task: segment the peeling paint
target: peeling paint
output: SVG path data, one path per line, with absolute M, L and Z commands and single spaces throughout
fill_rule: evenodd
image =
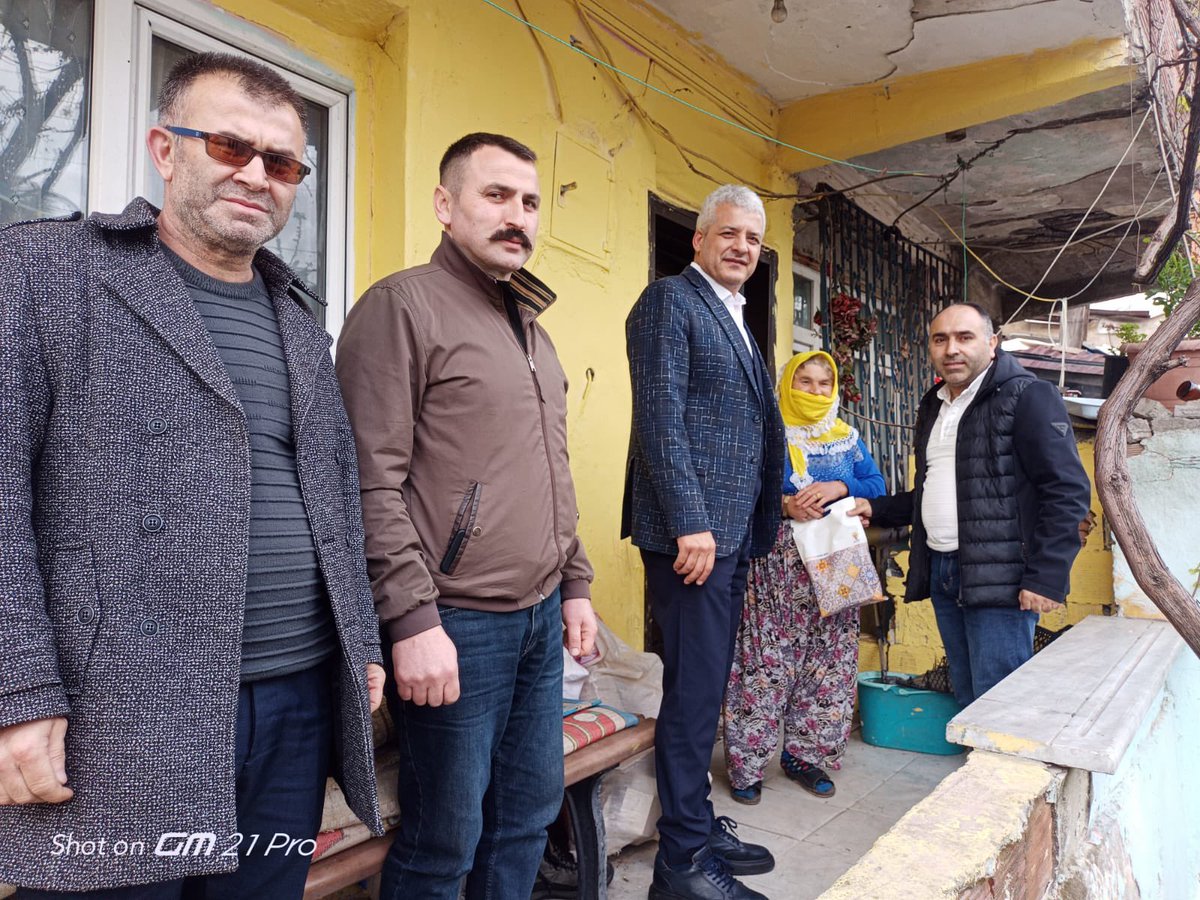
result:
M 926 898 L 957 898 L 960 892 L 993 874 L 1001 851 L 1022 837 L 1030 813 L 1038 799 L 1045 796 L 1061 777 L 1061 770 L 1039 763 L 975 750 L 962 767 L 942 781 L 929 796 L 916 805 L 822 896 L 822 900 L 850 900 L 898 896 L 897 887 L 903 884 L 903 896 Z

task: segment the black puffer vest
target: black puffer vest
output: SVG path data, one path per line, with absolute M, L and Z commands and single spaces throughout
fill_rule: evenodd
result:
M 963 604 L 973 606 L 1016 606 L 1025 564 L 1025 551 L 1018 493 L 1018 466 L 1014 446 L 1017 403 L 1023 391 L 1037 379 L 1003 351 L 998 351 L 996 361 L 959 424 L 956 454 L 956 476 L 958 491 L 959 556 Z M 923 397 L 918 413 L 915 438 L 916 476 L 913 503 L 911 551 L 905 598 L 909 602 L 927 599 L 930 594 L 930 553 L 920 512 L 927 469 L 927 444 L 942 404 L 934 387 Z

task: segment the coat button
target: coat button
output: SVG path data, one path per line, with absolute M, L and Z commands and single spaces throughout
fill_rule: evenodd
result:
M 159 626 L 156 620 L 148 618 L 141 622 L 140 626 L 140 630 L 143 635 L 149 636 L 153 636 L 157 634 L 159 630 Z
M 141 525 L 146 532 L 153 533 L 161 531 L 163 527 L 163 520 L 158 514 L 148 514 L 142 518 Z
M 167 421 L 164 418 L 155 416 L 149 419 L 146 424 L 147 429 L 151 435 L 162 435 L 167 431 L 168 427 Z
M 96 617 L 96 611 L 92 606 L 86 605 L 77 610 L 77 618 L 80 624 L 87 625 L 91 623 Z
M 472 536 L 478 537 L 482 532 L 481 527 L 475 526 L 471 532 Z
M 753 421 L 755 424 L 759 424 L 763 421 L 761 415 L 755 414 L 753 417 Z

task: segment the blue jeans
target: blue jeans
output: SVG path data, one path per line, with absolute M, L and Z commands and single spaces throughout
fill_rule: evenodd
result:
M 964 607 L 961 603 L 961 586 L 958 554 L 931 551 L 931 597 L 939 630 L 944 645 L 956 701 L 965 708 L 1033 656 L 1033 638 L 1039 614 L 1014 607 Z
M 240 689 L 237 716 L 235 762 L 237 829 L 244 837 L 239 846 L 239 865 L 236 872 L 88 892 L 65 892 L 19 889 L 18 900 L 234 900 L 284 900 L 301 898 L 322 813 L 331 758 L 335 711 L 333 701 L 334 663 L 325 663 L 298 673 L 243 684 Z M 272 842 L 278 834 L 298 842 L 292 847 Z M 180 822 L 180 831 L 188 831 L 186 822 Z M 181 722 L 186 723 L 186 711 L 181 712 Z
M 402 753 L 398 786 L 402 822 L 382 870 L 381 898 L 393 900 L 456 900 L 464 876 L 467 900 L 507 900 L 530 896 L 545 845 L 547 826 L 556 818 L 563 799 L 562 723 L 562 629 L 560 596 L 558 591 L 531 609 L 501 613 L 441 607 L 442 625 L 457 648 L 461 697 L 456 703 L 439 707 L 420 706 L 389 696 Z

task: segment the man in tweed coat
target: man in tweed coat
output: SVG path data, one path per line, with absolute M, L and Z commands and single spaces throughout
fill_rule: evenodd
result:
M 785 438 L 769 372 L 743 318 L 741 289 L 757 266 L 766 216 L 759 198 L 745 187 L 728 185 L 715 190 L 702 205 L 693 242 L 695 261 L 681 274 L 654 282 L 643 292 L 627 319 L 627 341 L 633 392 L 633 416 L 622 531 L 641 550 L 654 617 L 663 630 L 664 693 L 655 745 L 658 790 L 663 812 L 658 824 L 660 843 L 650 898 L 761 898 L 731 876 L 769 872 L 775 863 L 767 848 L 740 842 L 729 819 L 716 820 L 709 799 L 708 769 L 743 603 L 749 558 L 767 553 L 778 530 Z
M 0 880 L 20 885 L 19 897 L 158 898 L 284 898 L 301 896 L 330 770 L 340 776 L 351 808 L 374 830 L 381 831 L 373 772 L 370 716 L 383 691 L 379 638 L 365 568 L 355 449 L 323 331 L 308 313 L 294 274 L 261 247 L 283 228 L 305 168 L 304 103 L 278 74 L 246 59 L 205 53 L 182 61 L 165 81 L 147 147 L 166 187 L 162 213 L 139 198 L 119 214 L 11 227 L 0 236 L 0 620 Z

